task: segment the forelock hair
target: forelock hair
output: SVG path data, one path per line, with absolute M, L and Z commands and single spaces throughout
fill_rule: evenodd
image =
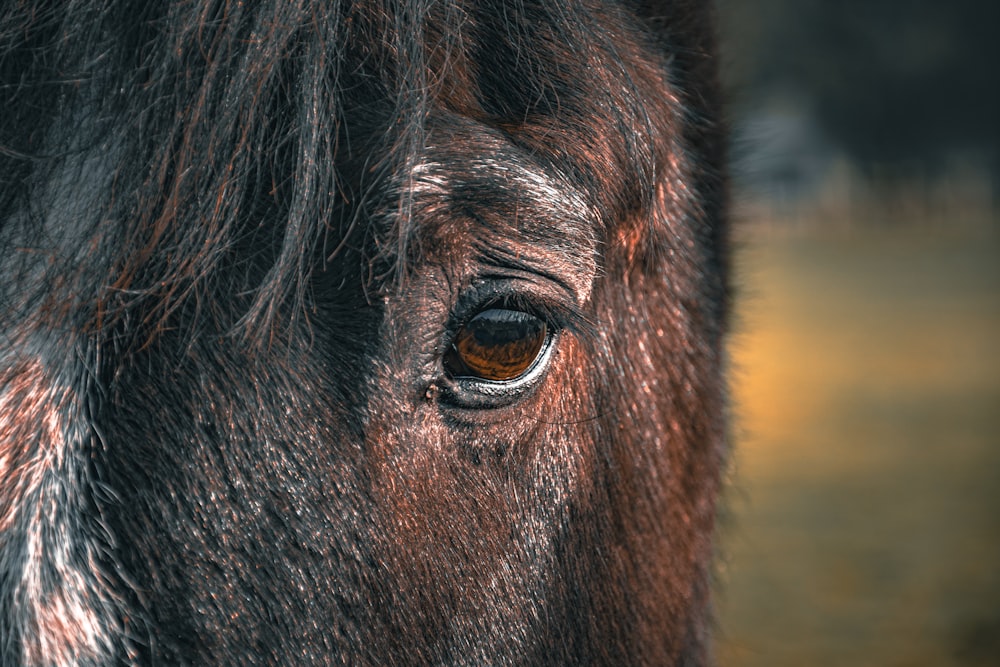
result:
M 185 323 L 201 322 L 205 313 L 258 343 L 275 336 L 274 323 L 307 315 L 309 275 L 347 245 L 372 246 L 370 276 L 403 276 L 417 222 L 412 214 L 412 173 L 426 139 L 427 118 L 435 104 L 498 128 L 544 162 L 578 180 L 597 179 L 597 171 L 625 172 L 635 191 L 606 193 L 622 201 L 600 205 L 634 206 L 635 193 L 650 193 L 666 158 L 651 154 L 657 133 L 673 119 L 650 118 L 634 71 L 618 53 L 616 27 L 627 22 L 593 6 L 518 2 L 471 10 L 458 1 L 407 0 L 210 2 L 199 4 L 168 2 L 51 3 L 32 11 L 25 0 L 11 3 L 0 21 L 0 88 L 12 102 L 0 125 L 0 225 L 24 227 L 16 238 L 34 237 L 39 248 L 47 247 L 37 230 L 66 228 L 109 263 L 103 282 L 83 275 L 61 279 L 77 293 L 94 291 L 93 328 L 131 317 L 130 328 L 148 340 L 183 310 Z M 545 133 L 557 144 L 586 138 L 609 145 L 587 147 L 592 166 L 566 160 L 545 146 Z M 84 181 L 100 191 L 86 196 L 49 190 Z M 222 314 L 216 294 L 238 294 L 237 302 Z M 379 211 L 385 213 L 359 231 L 359 220 Z M 52 257 L 64 273 L 68 257 Z M 223 273 L 215 269 L 229 264 L 243 269 Z M 73 220 L 52 224 L 54 216 Z

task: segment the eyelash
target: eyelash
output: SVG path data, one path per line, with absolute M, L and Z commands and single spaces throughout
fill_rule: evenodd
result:
M 478 314 L 490 309 L 502 309 L 520 311 L 541 319 L 553 334 L 565 329 L 573 331 L 588 328 L 584 316 L 574 307 L 567 307 L 563 302 L 557 302 L 550 296 L 519 289 L 507 278 L 501 281 L 475 284 L 458 298 L 446 328 L 443 350 L 447 350 L 453 344 L 460 330 Z

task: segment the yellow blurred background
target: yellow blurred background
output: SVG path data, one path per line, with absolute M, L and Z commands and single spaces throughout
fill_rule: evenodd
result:
M 721 666 L 864 665 L 881 666 L 1000 665 L 1000 231 L 995 218 L 972 221 L 950 220 L 924 225 L 881 224 L 877 219 L 842 225 L 743 220 L 736 257 L 738 305 L 731 346 L 735 446 L 732 471 L 721 530 L 717 656 Z

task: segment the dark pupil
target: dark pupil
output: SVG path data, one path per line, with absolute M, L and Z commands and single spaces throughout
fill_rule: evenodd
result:
M 501 309 L 489 309 L 478 314 L 462 327 L 446 360 L 449 372 L 457 376 L 471 376 L 494 381 L 511 380 L 523 375 L 532 365 L 545 343 L 547 328 L 545 322 L 525 312 Z

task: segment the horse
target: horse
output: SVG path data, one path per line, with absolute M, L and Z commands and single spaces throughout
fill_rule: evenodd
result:
M 8 0 L 0 10 L 0 521 L 0 661 L 5 666 L 408 664 L 705 664 L 710 661 L 713 532 L 727 449 L 724 353 L 729 297 L 725 148 L 712 7 L 694 0 L 147 0 Z

